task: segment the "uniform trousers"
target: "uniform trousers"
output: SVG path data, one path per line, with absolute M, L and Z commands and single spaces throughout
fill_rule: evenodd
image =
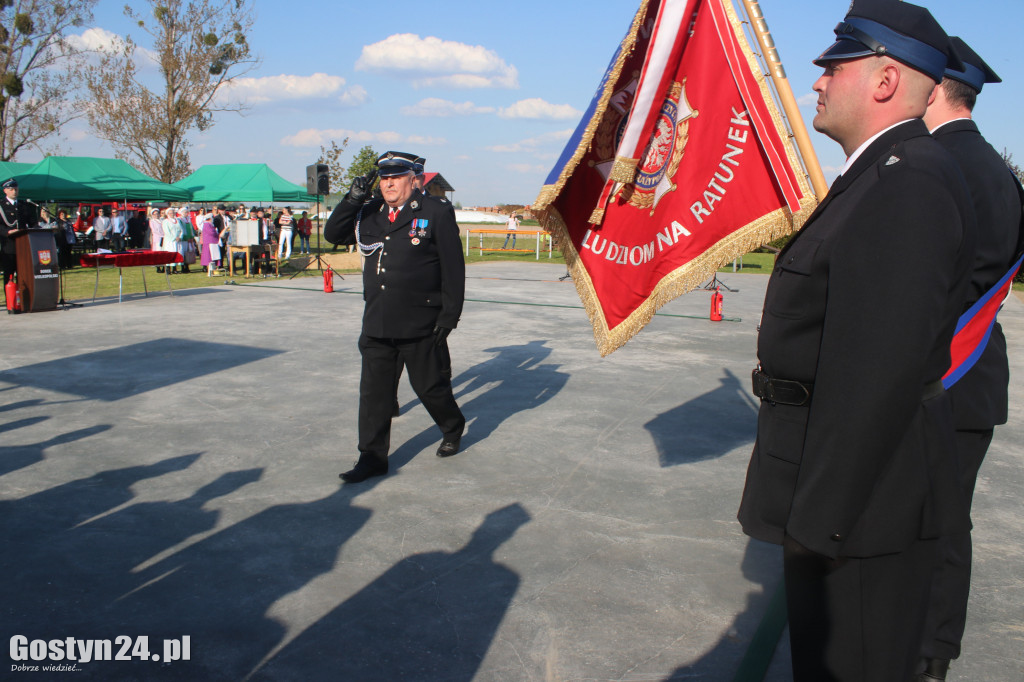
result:
M 965 629 L 967 608 L 970 586 L 972 551 L 971 533 L 967 532 L 940 537 L 941 562 L 935 572 L 921 651 L 921 657 L 952 660 L 959 657 L 962 637 Z M 967 509 L 970 509 L 977 478 L 982 463 L 993 436 L 993 429 L 976 431 L 960 430 L 956 432 L 956 448 L 960 487 Z
M 373 457 L 386 469 L 390 443 L 390 432 L 399 369 L 404 362 L 413 390 L 443 434 L 444 440 L 455 440 L 461 437 L 465 427 L 465 419 L 452 393 L 450 361 L 446 342 L 436 346 L 433 335 L 408 339 L 377 338 L 362 334 L 358 343 L 362 358 L 358 425 L 360 458 Z
M 917 662 L 931 580 L 938 558 L 938 540 L 919 540 L 901 553 L 865 558 L 830 558 L 813 552 L 786 535 L 783 542 L 783 559 L 794 678 L 795 682 L 823 682 L 835 680 L 866 682 L 906 682 L 911 679 Z

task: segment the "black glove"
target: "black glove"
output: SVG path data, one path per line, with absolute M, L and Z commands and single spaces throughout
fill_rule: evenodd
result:
M 355 205 L 360 205 L 366 201 L 370 195 L 372 186 L 377 176 L 377 171 L 374 170 L 364 176 L 360 176 L 354 179 L 350 187 L 346 200 Z
M 445 341 L 451 331 L 450 328 L 439 326 L 435 326 L 433 333 L 435 346 L 441 346 Z

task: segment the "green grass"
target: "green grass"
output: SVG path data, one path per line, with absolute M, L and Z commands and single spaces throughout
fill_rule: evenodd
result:
M 522 252 L 507 250 L 479 252 L 480 235 L 470 235 L 470 252 L 466 259 L 467 264 L 504 261 L 528 263 L 563 263 L 561 251 L 554 250 L 549 259 L 543 243 L 539 261 L 534 253 L 535 237 L 531 235 L 520 235 L 515 246 L 529 251 Z M 64 296 L 68 300 L 92 299 L 97 273 L 91 268 L 76 267 L 64 272 Z M 225 281 L 245 281 L 244 275 L 237 272 L 235 277 L 223 276 L 208 277 L 197 263 L 190 274 L 172 274 L 169 279 L 172 290 L 224 285 Z M 744 256 L 742 266 L 737 262 L 737 272 L 770 274 L 773 266 L 774 254 L 752 253 Z M 118 270 L 105 268 L 100 270 L 97 297 L 117 296 L 118 292 Z M 142 268 L 124 268 L 123 273 L 123 295 L 143 293 Z M 145 267 L 146 284 L 151 291 L 166 291 L 165 274 L 157 273 L 154 267 Z M 296 274 L 296 278 L 322 276 L 316 268 L 299 272 L 298 266 L 285 263 L 281 269 L 281 280 Z M 504 234 L 484 235 L 483 247 L 500 249 L 504 241 Z M 326 255 L 331 253 L 331 245 L 321 242 L 320 252 Z M 729 263 L 718 272 L 733 273 L 733 265 Z M 501 226 L 481 224 L 472 226 L 499 230 Z M 341 269 L 340 274 L 357 273 L 359 269 Z M 313 241 L 313 253 L 317 252 L 315 235 Z M 301 263 L 304 259 L 296 258 L 294 262 Z

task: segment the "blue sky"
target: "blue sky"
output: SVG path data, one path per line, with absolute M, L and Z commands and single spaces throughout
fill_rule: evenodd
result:
M 346 160 L 362 146 L 415 152 L 427 158 L 427 171 L 439 171 L 456 189 L 453 199 L 467 206 L 532 202 L 586 106 L 639 4 L 636 0 L 596 0 L 584 3 L 559 0 L 488 3 L 464 0 L 365 2 L 290 1 L 256 3 L 256 24 L 250 39 L 263 61 L 232 94 L 250 105 L 246 115 L 223 113 L 209 132 L 194 135 L 191 156 L 194 168 L 207 163 L 264 162 L 292 181 L 304 183 L 306 165 L 316 162 L 320 145 L 350 137 Z M 1024 92 L 1014 60 L 1024 19 L 1023 0 L 921 0 L 951 34 L 961 35 L 1005 80 L 985 88 L 974 114 L 984 134 L 997 149 L 1007 148 L 1024 163 L 1024 135 L 1020 121 Z M 811 85 L 821 72 L 810 63 L 832 40 L 832 30 L 848 9 L 849 0 L 760 0 L 807 126 L 815 112 Z M 91 137 L 82 121 L 63 129 L 62 153 L 111 157 L 103 142 Z M 132 30 L 119 1 L 100 0 L 91 40 Z M 812 131 L 812 139 L 827 178 L 831 179 L 845 160 L 837 144 Z M 18 161 L 36 161 L 39 155 L 24 154 Z

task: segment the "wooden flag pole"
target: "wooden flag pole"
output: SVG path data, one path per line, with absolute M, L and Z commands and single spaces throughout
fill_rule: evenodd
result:
M 818 159 L 806 129 L 795 98 L 768 27 L 760 8 L 758 0 L 742 0 L 751 23 L 752 31 L 757 39 L 769 69 L 769 73 L 778 94 L 782 108 L 791 122 L 794 138 L 805 164 L 812 187 L 819 201 L 823 199 L 828 190 Z

